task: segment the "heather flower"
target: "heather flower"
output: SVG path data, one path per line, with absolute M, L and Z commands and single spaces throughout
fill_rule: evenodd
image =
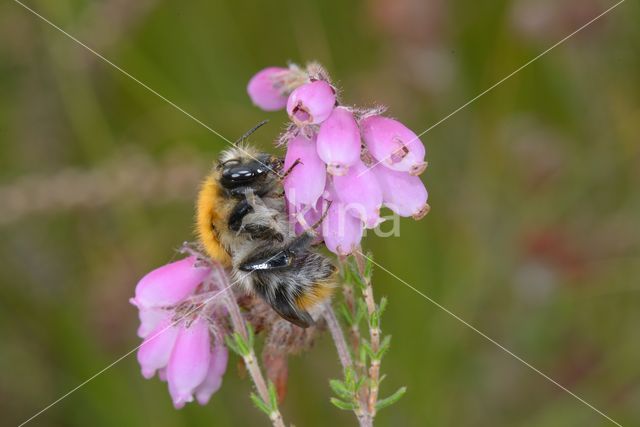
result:
M 150 272 L 141 279 L 136 287 L 134 302 L 139 307 L 165 306 L 175 304 L 194 292 L 196 288 L 210 273 L 210 268 L 196 266 L 196 257 L 190 256 L 179 261 L 173 262 L 160 267 Z
M 367 168 L 361 160 L 359 160 L 351 166 L 347 174 L 342 176 L 334 176 L 333 183 L 338 201 L 346 205 L 349 209 L 349 213 L 359 218 L 364 224 L 366 228 L 375 228 L 380 222 L 380 210 L 383 200 L 381 188 L 374 173 L 367 173 Z
M 317 148 L 319 157 L 327 164 L 327 169 L 328 173 L 338 176 L 346 174 L 350 166 L 360 159 L 361 147 L 360 131 L 352 112 L 348 108 L 342 107 L 336 107 L 328 118 L 321 124 L 317 138 Z
M 397 171 L 408 172 L 412 175 L 419 175 L 426 169 L 425 154 L 425 147 L 415 133 L 398 121 L 378 115 L 374 115 L 365 118 L 360 123 L 363 138 L 369 151 L 374 158 L 385 166 Z
M 336 97 L 334 88 L 326 81 L 319 80 L 304 84 L 295 89 L 290 95 L 287 102 L 287 112 L 292 121 L 300 127 L 312 124 L 320 124 L 329 117 L 336 103 Z
M 315 206 L 318 199 L 323 192 L 325 187 L 326 177 L 326 167 L 318 155 L 317 152 L 315 139 L 307 139 L 304 135 L 299 135 L 289 140 L 284 165 L 284 170 L 287 171 L 293 166 L 289 174 L 284 181 L 284 188 L 288 201 L 297 207 L 306 206 Z M 299 163 L 294 166 L 297 161 Z
M 276 111 L 284 108 L 287 103 L 287 94 L 285 86 L 285 76 L 289 73 L 289 69 L 278 67 L 267 67 L 254 75 L 250 80 L 247 87 L 247 91 L 253 103 L 264 111 Z
M 358 248 L 363 234 L 363 225 L 362 221 L 349 213 L 345 205 L 334 200 L 329 207 L 327 214 L 322 224 L 322 233 L 326 247 L 331 251 L 341 256 L 345 256 L 350 254 Z
M 190 256 L 156 269 L 144 276 L 136 286 L 135 297 L 130 300 L 139 310 L 141 324 L 137 334 L 144 340 L 138 350 L 137 357 L 143 377 L 150 379 L 157 373 L 162 380 L 168 382 L 169 390 L 175 407 L 180 408 L 193 400 L 195 395 L 199 403 L 205 404 L 220 385 L 226 366 L 226 348 L 212 342 L 220 342 L 220 338 L 212 339 L 213 330 L 219 330 L 218 324 L 223 311 L 216 306 L 212 297 L 220 293 L 217 289 L 209 289 L 212 285 L 207 279 L 211 273 L 211 268 L 207 266 L 199 266 L 196 256 Z
M 203 317 L 198 317 L 187 326 L 180 328 L 173 350 L 167 366 L 167 379 L 169 386 L 169 390 L 176 408 L 182 408 L 184 404 L 193 400 L 193 395 L 197 387 L 204 382 L 210 367 L 211 355 L 211 342 L 208 322 Z
M 426 189 L 419 177 L 410 175 L 405 172 L 399 172 L 385 167 L 381 165 L 377 165 L 372 171 L 376 176 L 382 190 L 384 205 L 397 214 L 404 217 L 411 216 L 415 219 L 421 219 L 429 211 L 429 205 L 427 204 L 428 194 Z

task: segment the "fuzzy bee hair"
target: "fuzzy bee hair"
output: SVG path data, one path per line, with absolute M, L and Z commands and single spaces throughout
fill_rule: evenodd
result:
M 310 230 L 297 237 L 288 219 L 281 182 L 282 159 L 260 152 L 246 145 L 223 152 L 213 170 L 202 185 L 197 204 L 197 231 L 201 244 L 212 258 L 231 269 L 234 282 L 241 284 L 242 288 L 259 296 L 269 304 L 280 316 L 301 327 L 307 327 L 314 323 L 312 314 L 322 301 L 330 297 L 335 281 L 335 268 L 328 259 L 311 248 L 316 233 Z

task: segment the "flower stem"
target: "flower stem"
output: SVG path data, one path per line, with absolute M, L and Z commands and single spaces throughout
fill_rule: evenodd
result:
M 225 306 L 228 311 L 234 331 L 239 334 L 245 341 L 249 341 L 249 335 L 246 323 L 243 317 L 234 294 L 229 283 L 228 277 L 222 266 L 215 264 L 215 268 L 218 276 L 221 288 L 225 290 Z M 245 365 L 259 395 L 263 402 L 271 402 L 268 385 L 263 375 L 257 360 L 253 347 L 251 347 L 248 353 L 242 355 Z M 274 427 L 285 427 L 282 416 L 276 405 L 271 410 L 269 417 Z
M 365 281 L 365 286 L 363 294 L 367 308 L 369 319 L 374 315 L 377 309 L 373 294 L 373 290 L 370 278 L 365 271 L 365 263 L 363 255 L 360 251 L 356 251 L 354 255 L 359 272 L 361 276 Z M 380 366 L 380 360 L 372 359 L 368 370 L 369 378 L 368 411 L 373 418 L 376 413 L 376 404 L 378 399 Z M 371 350 L 373 354 L 377 354 L 380 349 L 380 338 L 381 332 L 379 326 L 372 326 L 371 322 L 368 322 L 369 326 Z

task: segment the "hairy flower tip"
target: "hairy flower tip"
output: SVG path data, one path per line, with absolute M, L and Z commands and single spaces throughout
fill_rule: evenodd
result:
M 339 201 L 346 205 L 350 213 L 364 222 L 365 227 L 370 228 L 374 228 L 381 222 L 380 215 L 380 209 L 383 201 L 382 190 L 374 173 L 371 173 L 361 160 L 359 160 L 351 166 L 347 174 L 342 176 L 334 176 L 333 181 L 334 189 Z
M 190 256 L 181 260 L 167 264 L 150 272 L 141 279 L 136 286 L 135 295 L 131 302 L 139 308 L 160 307 L 175 305 L 194 292 L 198 286 L 210 273 L 211 269 L 207 267 L 200 267 L 196 265 L 196 256 Z
M 411 216 L 417 220 L 425 216 L 429 209 L 427 202 L 428 198 L 428 192 L 419 177 L 411 175 L 405 172 L 399 172 L 385 167 L 381 165 L 377 165 L 370 173 L 375 174 L 382 189 L 384 206 L 385 205 L 398 215 L 406 217 Z
M 342 203 L 334 201 L 330 205 L 326 216 L 322 224 L 322 233 L 326 247 L 332 252 L 340 256 L 346 256 L 352 253 L 358 248 L 363 235 L 363 222 L 348 212 L 347 206 Z
M 363 138 L 368 149 L 373 157 L 387 167 L 397 171 L 408 172 L 412 175 L 419 175 L 426 169 L 425 154 L 425 148 L 417 135 L 401 123 L 395 120 L 378 115 L 365 118 L 360 123 Z
M 329 117 L 336 103 L 336 96 L 334 88 L 327 81 L 318 80 L 303 85 L 295 89 L 290 95 L 286 105 L 288 114 L 293 122 L 301 127 L 312 124 L 320 124 Z
M 315 139 L 309 139 L 299 134 L 298 136 L 289 141 L 285 157 L 284 170 L 289 172 L 284 181 L 284 187 L 287 200 L 297 208 L 304 206 L 314 206 L 324 189 L 326 180 L 326 169 L 325 165 L 317 154 L 316 143 Z
M 287 93 L 285 85 L 286 76 L 291 71 L 287 68 L 275 67 L 267 67 L 254 75 L 250 80 L 247 87 L 247 91 L 253 103 L 258 107 L 266 111 L 276 111 L 284 108 L 287 104 Z
M 356 121 L 353 114 L 348 108 L 342 107 L 336 107 L 331 113 L 329 117 L 321 124 L 317 138 L 317 148 L 319 157 L 327 164 L 327 170 L 331 175 L 341 176 L 346 174 L 350 166 L 360 159 L 361 145 L 360 132 Z
M 169 389 L 174 405 L 177 409 L 181 408 L 187 403 L 193 401 L 193 396 L 199 386 L 204 383 L 211 366 L 211 341 L 208 321 L 200 316 L 189 324 L 180 328 L 167 367 L 167 378 Z

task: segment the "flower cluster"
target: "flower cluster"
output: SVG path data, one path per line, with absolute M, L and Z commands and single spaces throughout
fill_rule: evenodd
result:
M 208 279 L 212 273 L 210 266 L 201 266 L 194 255 L 168 264 L 152 271 L 143 277 L 136 286 L 135 297 L 129 301 L 139 309 L 140 325 L 137 333 L 144 341 L 138 350 L 137 357 L 144 377 L 150 380 L 157 372 L 161 381 L 166 381 L 175 407 L 180 408 L 195 399 L 203 406 L 220 387 L 227 364 L 228 352 L 223 343 L 224 325 L 221 321 L 225 315 L 224 310 L 213 297 L 220 293 Z
M 340 104 L 336 90 L 325 71 L 318 64 L 310 64 L 305 70 L 293 65 L 288 68 L 269 67 L 258 72 L 249 82 L 247 90 L 254 104 L 266 111 L 273 111 L 285 108 L 292 122 L 279 140 L 286 146 L 284 170 L 288 172 L 284 185 L 290 215 L 299 232 L 316 223 L 324 214 L 321 237 L 332 252 L 342 256 L 350 254 L 359 246 L 364 229 L 377 227 L 383 220 L 380 214 L 381 207 L 385 206 L 396 214 L 420 219 L 429 211 L 427 190 L 418 176 L 426 169 L 425 148 L 417 135 L 400 122 L 382 115 L 383 109 L 357 109 Z

